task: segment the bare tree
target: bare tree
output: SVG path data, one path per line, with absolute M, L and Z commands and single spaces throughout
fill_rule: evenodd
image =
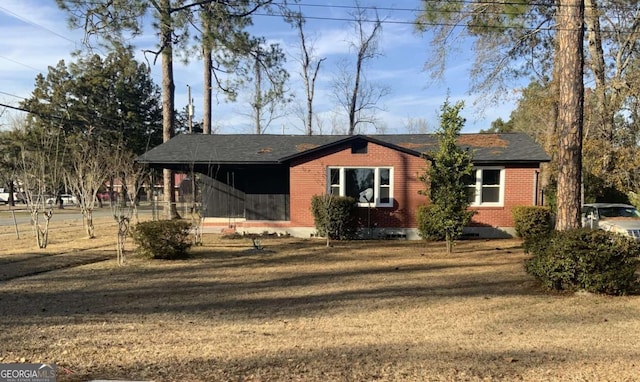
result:
M 49 223 L 53 215 L 53 203 L 46 204 L 47 196 L 57 193 L 62 181 L 62 169 L 64 157 L 64 145 L 62 141 L 62 133 L 60 129 L 52 128 L 48 129 L 30 125 L 27 119 L 21 126 L 17 126 L 14 130 L 16 142 L 20 148 L 20 157 L 17 164 L 17 177 L 21 180 L 25 198 L 31 217 L 31 222 L 38 248 L 45 248 L 48 244 Z M 43 217 L 44 221 L 39 218 Z
M 412 134 L 427 134 L 430 129 L 428 120 L 424 119 L 425 118 L 408 117 L 404 125 L 405 130 Z
M 330 130 L 329 134 L 334 135 L 342 135 L 347 134 L 348 128 L 344 125 L 342 117 L 337 110 L 333 110 L 329 116 Z
M 113 159 L 113 170 L 122 175 L 122 184 L 125 191 L 120 194 L 122 199 L 117 202 L 111 204 L 112 213 L 115 221 L 118 225 L 116 250 L 117 254 L 117 261 L 118 265 L 124 265 L 126 259 L 125 244 L 130 232 L 130 228 L 132 221 L 135 225 L 138 221 L 137 198 L 144 184 L 146 179 L 149 187 L 154 187 L 149 178 L 149 173 L 148 169 L 135 163 L 133 154 L 123 151 L 119 151 L 117 155 Z M 126 186 L 131 184 L 131 187 Z
M 348 134 L 353 136 L 358 125 L 365 124 L 376 125 L 375 110 L 380 108 L 378 104 L 383 97 L 389 94 L 390 90 L 389 86 L 382 86 L 374 84 L 368 82 L 365 75 L 365 68 L 368 63 L 381 55 L 378 43 L 382 29 L 382 22 L 376 13 L 374 21 L 369 21 L 369 13 L 356 2 L 356 10 L 350 15 L 354 18 L 355 40 L 350 44 L 355 53 L 355 68 L 351 68 L 347 62 L 340 63 L 337 74 L 334 80 L 334 95 L 338 103 L 346 112 L 348 119 Z
M 69 165 L 64 168 L 63 175 L 66 183 L 72 193 L 78 197 L 78 202 L 83 218 L 83 224 L 88 238 L 95 238 L 95 233 L 93 219 L 93 213 L 98 191 L 103 184 L 113 173 L 113 159 L 122 150 L 112 148 L 103 141 L 92 136 L 90 129 L 88 133 L 67 138 L 69 150 Z
M 277 44 L 269 44 L 271 45 L 260 44 L 250 54 L 252 58 L 253 79 L 252 77 L 253 91 L 249 99 L 250 108 L 250 116 L 253 121 L 256 134 L 263 134 L 274 120 L 285 117 L 286 112 L 284 106 L 289 103 L 291 99 L 286 88 L 286 83 L 289 76 L 287 72 L 281 67 L 285 60 L 285 55 Z
M 319 58 L 314 55 L 314 47 L 308 40 L 305 34 L 304 25 L 306 21 L 301 12 L 293 12 L 286 15 L 285 18 L 297 31 L 299 40 L 299 57 L 295 59 L 299 62 L 301 71 L 300 72 L 305 88 L 306 104 L 306 109 L 303 113 L 303 120 L 305 124 L 305 131 L 306 135 L 313 135 L 313 121 L 314 117 L 313 110 L 313 103 L 315 91 L 315 83 L 322 63 L 327 57 Z
M 324 134 L 325 126 L 325 121 L 319 114 L 315 114 L 317 115 L 314 115 L 316 129 L 319 135 L 320 133 L 320 135 Z

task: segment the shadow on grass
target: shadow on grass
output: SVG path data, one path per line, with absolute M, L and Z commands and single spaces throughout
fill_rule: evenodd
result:
M 62 269 L 70 268 L 93 263 L 109 260 L 113 255 L 100 251 L 82 251 L 74 254 L 64 253 L 55 254 L 33 253 L 22 254 L 0 261 L 0 282 L 6 281 L 19 278 L 36 275 Z
M 268 381 L 285 380 L 323 381 L 352 381 L 397 380 L 415 381 L 426 380 L 530 380 L 540 377 L 540 370 L 545 370 L 544 380 L 552 380 L 563 376 L 580 375 L 580 370 L 566 370 L 566 364 L 589 363 L 589 355 L 560 348 L 536 349 L 523 346 L 517 349 L 480 350 L 466 344 L 434 343 L 382 343 L 368 346 L 351 346 L 339 345 L 323 348 L 297 348 L 292 346 L 290 350 L 277 353 L 246 355 L 239 359 L 212 357 L 194 357 L 187 361 L 171 360 L 167 362 L 155 362 L 151 359 L 137 363 L 127 360 L 112 368 L 97 364 L 87 370 L 78 370 L 73 374 L 60 374 L 57 380 L 61 382 L 73 382 L 94 379 L 127 379 L 165 381 Z M 632 380 L 629 370 L 623 370 L 611 378 L 617 380 Z M 631 363 L 635 360 L 630 358 L 627 362 Z
M 0 313 L 8 317 L 34 318 L 79 315 L 186 313 L 233 317 L 294 317 L 347 308 L 364 304 L 406 304 L 408 299 L 438 299 L 454 297 L 505 296 L 539 294 L 538 290 L 531 287 L 531 279 L 521 268 L 522 257 L 497 258 L 461 254 L 458 258 L 427 256 L 418 250 L 426 247 L 412 244 L 402 248 L 403 254 L 380 252 L 380 248 L 397 249 L 399 243 L 367 243 L 332 248 L 288 242 L 270 246 L 272 254 L 246 253 L 238 250 L 209 252 L 205 249 L 189 260 L 171 261 L 142 261 L 122 267 L 81 267 L 43 274 L 31 280 L 20 280 L 34 283 L 32 287 L 14 294 L 4 291 L 0 282 Z M 94 252 L 74 258 L 72 266 L 114 258 L 110 251 Z M 38 268 L 32 268 L 29 274 L 41 273 Z M 375 249 L 376 254 L 367 254 Z

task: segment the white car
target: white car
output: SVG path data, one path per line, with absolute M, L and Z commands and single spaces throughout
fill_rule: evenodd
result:
M 64 206 L 77 205 L 78 201 L 76 197 L 72 195 L 68 194 L 63 194 L 59 196 L 62 200 Z M 51 197 L 46 199 L 46 201 L 45 201 L 47 205 L 58 205 L 59 201 L 57 197 Z
M 609 203 L 584 204 L 581 211 L 583 227 L 594 229 L 599 229 L 618 233 L 640 240 L 640 212 L 633 206 L 625 204 Z

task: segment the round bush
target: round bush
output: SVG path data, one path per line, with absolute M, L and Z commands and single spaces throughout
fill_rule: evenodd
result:
M 441 241 L 445 240 L 445 234 L 442 228 L 442 222 L 439 214 L 437 213 L 438 207 L 432 203 L 418 206 L 417 215 L 417 222 L 419 235 L 425 240 L 430 241 Z
M 556 290 L 578 290 L 582 289 L 590 292 L 617 295 L 626 294 L 636 290 L 638 281 L 636 273 L 638 268 L 640 252 L 640 244 L 634 240 L 618 234 L 599 230 L 576 229 L 564 231 L 556 231 L 547 237 L 539 236 L 530 241 L 529 252 L 534 256 L 525 262 L 526 271 L 540 280 L 546 288 Z
M 548 235 L 553 229 L 551 209 L 549 207 L 539 206 L 517 206 L 512 209 L 512 215 L 514 222 L 514 227 L 517 235 L 525 240 L 541 235 Z
M 329 239 L 346 240 L 353 240 L 356 236 L 357 228 L 356 215 L 357 203 L 354 198 L 329 195 L 314 195 L 312 198 L 311 208 L 316 228 L 321 236 L 325 236 L 329 235 Z
M 167 260 L 180 259 L 188 257 L 188 250 L 192 244 L 190 237 L 191 223 L 183 220 L 162 220 L 160 221 L 152 221 L 142 222 L 136 225 L 132 231 L 132 236 L 134 241 L 138 246 L 135 252 L 150 259 L 163 259 Z

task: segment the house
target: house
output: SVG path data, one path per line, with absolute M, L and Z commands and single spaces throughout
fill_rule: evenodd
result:
M 199 174 L 205 228 L 211 230 L 236 230 L 240 232 L 286 232 L 295 236 L 308 237 L 316 232 L 310 207 L 312 196 L 330 193 L 355 197 L 359 202 L 359 223 L 363 236 L 389 238 L 419 238 L 416 227 L 416 211 L 419 205 L 429 202 L 419 191 L 425 188 L 418 178 L 430 164 L 427 156 L 437 148 L 437 136 L 425 134 L 338 136 L 266 135 L 209 135 L 191 134 L 177 136 L 137 158 L 138 162 L 154 167 L 186 172 L 193 170 Z M 466 234 L 484 237 L 506 236 L 513 233 L 512 206 L 535 205 L 540 203 L 538 179 L 541 163 L 550 161 L 548 155 L 526 133 L 504 134 L 462 134 L 457 143 L 472 152 L 475 178 L 468 186 L 476 192 L 470 193 L 471 208 L 477 211 L 470 226 L 465 229 Z

